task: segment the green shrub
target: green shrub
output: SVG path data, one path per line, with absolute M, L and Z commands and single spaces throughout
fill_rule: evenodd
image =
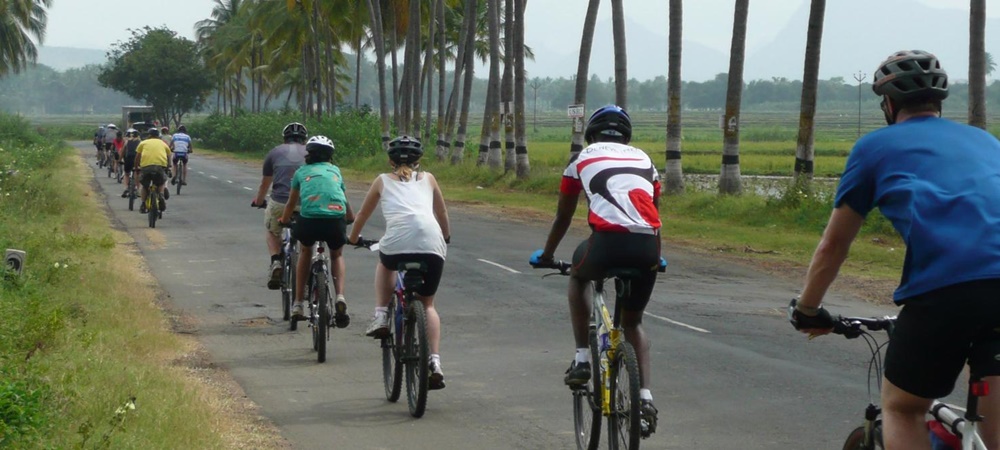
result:
M 321 120 L 309 119 L 304 120 L 300 114 L 285 112 L 268 112 L 253 114 L 242 113 L 232 117 L 215 114 L 188 126 L 190 134 L 208 148 L 241 153 L 264 153 L 282 142 L 281 132 L 285 125 L 291 122 L 301 122 L 305 124 L 311 135 L 325 135 L 334 141 L 337 149 L 334 157 L 339 161 L 345 161 L 376 154 L 381 150 L 381 132 L 379 118 L 365 110 L 351 110 L 322 118 Z

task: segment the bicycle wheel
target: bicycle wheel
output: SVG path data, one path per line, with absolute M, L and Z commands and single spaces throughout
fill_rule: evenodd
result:
M 858 427 L 851 432 L 845 442 L 842 450 L 884 450 L 881 424 L 876 424 L 872 431 L 871 442 L 866 442 L 864 430 L 864 426 Z
M 614 359 L 609 366 L 610 388 L 610 405 L 611 409 L 608 426 L 609 432 L 609 445 L 612 450 L 621 449 L 638 449 L 641 435 L 639 406 L 640 402 L 639 392 L 640 384 L 638 365 L 634 349 L 629 343 L 623 341 L 617 346 Z
M 176 180 L 177 178 L 176 187 L 176 191 L 177 195 L 179 195 L 183 184 L 184 176 L 183 177 L 185 163 L 182 161 L 178 161 L 177 167 L 177 171 Z
M 591 356 L 592 383 L 587 388 L 573 390 L 573 401 L 574 423 L 577 447 L 580 450 L 596 450 L 599 446 L 601 422 L 602 418 L 601 407 L 602 394 L 600 356 L 597 333 L 593 328 L 589 336 Z
M 289 321 L 291 314 L 291 307 L 294 294 L 295 272 L 294 260 L 293 257 L 294 253 L 287 252 L 282 259 L 282 269 L 283 271 L 281 287 L 282 307 L 282 320 Z
M 155 186 L 147 196 L 146 204 L 149 226 L 151 228 L 155 228 L 156 221 L 158 217 L 159 213 L 159 194 L 155 190 Z
M 315 308 L 310 315 L 310 319 L 312 327 L 313 347 L 318 353 L 317 358 L 319 363 L 325 362 L 326 358 L 326 335 L 328 331 L 329 315 L 329 311 L 326 307 L 328 300 L 328 295 L 329 287 L 323 274 L 319 272 L 315 268 L 312 276 L 315 281 L 315 288 L 312 300 L 315 304 Z
M 398 304 L 395 298 L 388 304 L 387 316 L 390 320 L 389 329 L 389 334 L 381 338 L 383 378 L 386 397 L 389 402 L 396 402 L 400 397 L 403 374 L 402 371 L 403 366 L 400 362 L 399 354 L 400 350 L 399 341 L 399 334 L 396 327 L 396 317 Z
M 135 176 L 134 174 L 130 177 L 130 181 L 128 187 L 128 192 L 129 210 L 133 212 L 136 198 L 135 187 L 135 182 L 134 178 Z
M 422 303 L 414 299 L 408 306 L 409 312 L 404 328 L 405 338 L 404 337 L 407 392 L 409 409 L 412 416 L 419 418 L 424 414 L 427 400 L 429 367 L 429 352 L 426 331 L 426 312 Z

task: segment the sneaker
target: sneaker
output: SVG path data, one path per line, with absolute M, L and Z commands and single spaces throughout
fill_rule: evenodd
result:
M 566 372 L 566 376 L 564 379 L 565 384 L 573 388 L 583 388 L 590 381 L 591 375 L 591 369 L 589 361 L 581 363 L 574 360 L 569 368 Z
M 431 373 L 429 377 L 428 386 L 428 390 L 439 390 L 445 388 L 443 372 L 440 367 L 440 363 L 431 360 L 430 365 L 430 371 Z
M 170 184 L 172 185 L 176 185 L 176 178 L 171 178 L 170 180 Z
M 186 186 L 188 183 L 185 181 L 187 180 L 181 182 L 182 187 L 183 186 Z
M 272 260 L 269 269 L 269 278 L 267 284 L 267 288 L 271 290 L 277 290 L 281 287 L 282 265 L 280 260 Z
M 140 211 L 139 209 L 140 214 L 145 214 L 147 213 L 147 209 L 144 201 L 140 206 Z
M 379 311 L 375 313 L 371 322 L 366 330 L 366 336 L 377 338 L 386 337 L 389 333 L 389 320 L 386 312 Z
M 128 189 L 125 189 L 121 195 L 121 198 L 127 198 L 129 193 Z
M 293 304 L 291 315 L 291 320 L 298 321 L 305 320 L 306 318 L 304 312 L 304 304 L 302 301 L 298 301 Z
M 640 405 L 641 431 L 641 437 L 646 438 L 656 431 L 658 409 L 656 409 L 651 400 L 641 400 Z
M 346 300 L 342 297 L 338 297 L 335 302 L 335 308 L 334 323 L 337 328 L 346 328 L 350 323 L 350 316 L 347 312 L 347 305 Z

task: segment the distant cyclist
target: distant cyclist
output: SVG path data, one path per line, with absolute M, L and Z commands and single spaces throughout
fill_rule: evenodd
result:
M 267 286 L 272 290 L 279 290 L 282 273 L 282 247 L 281 239 L 282 229 L 278 222 L 283 212 L 291 190 L 291 181 L 297 169 L 303 165 L 307 154 L 305 144 L 308 134 L 306 127 L 300 123 L 289 123 L 281 130 L 284 143 L 271 149 L 263 162 L 262 179 L 257 193 L 252 205 L 263 205 L 270 189 L 270 197 L 265 212 L 266 242 L 270 257 Z
M 382 337 L 390 330 L 387 310 L 394 287 L 397 265 L 402 262 L 424 262 L 428 269 L 423 285 L 416 291 L 417 297 L 424 305 L 426 310 L 430 365 L 429 389 L 441 389 L 445 387 L 439 349 L 441 330 L 440 320 L 434 300 L 442 276 L 446 253 L 446 245 L 450 240 L 450 222 L 443 196 L 435 178 L 429 172 L 418 172 L 419 162 L 424 152 L 420 140 L 407 136 L 401 136 L 389 142 L 388 157 L 393 171 L 379 175 L 372 183 L 350 233 L 349 242 L 356 243 L 364 226 L 376 207 L 380 207 L 386 222 L 385 233 L 379 241 L 379 263 L 377 263 L 374 288 L 376 303 L 373 318 L 366 331 L 367 336 Z
M 96 156 L 99 160 L 101 151 L 103 148 L 103 138 L 105 131 L 105 124 L 100 124 L 94 134 L 93 143 L 96 149 Z
M 129 128 L 125 134 L 125 143 L 123 149 L 122 160 L 124 172 L 124 177 L 123 181 L 125 188 L 122 194 L 122 198 L 127 198 L 132 175 L 138 175 L 136 162 L 137 150 L 140 140 L 139 132 L 133 128 Z
M 165 126 L 160 126 L 160 139 L 164 141 L 168 146 L 172 144 L 173 136 L 169 132 L 169 127 Z
M 166 209 L 165 199 L 169 196 L 164 191 L 167 177 L 166 172 L 171 152 L 169 148 L 159 137 L 159 130 L 155 127 L 148 129 L 148 138 L 139 143 L 136 151 L 140 169 L 140 182 L 142 186 L 141 196 L 142 202 L 140 209 L 141 214 L 147 212 L 145 207 L 146 199 L 150 189 L 156 188 L 162 195 L 164 202 L 160 206 L 161 212 Z
M 563 382 L 572 387 L 585 385 L 591 378 L 591 357 L 588 343 L 589 321 L 592 309 L 590 298 L 585 294 L 588 281 L 605 278 L 609 268 L 633 268 L 641 271 L 641 276 L 631 282 L 631 294 L 622 306 L 621 322 L 626 340 L 635 348 L 640 371 L 640 412 L 649 432 L 655 432 L 657 413 L 648 385 L 651 379 L 649 342 L 642 327 L 643 315 L 654 286 L 660 261 L 660 220 L 658 210 L 660 191 L 659 176 L 654 164 L 644 151 L 628 145 L 632 135 L 631 119 L 623 109 L 615 105 L 609 105 L 596 110 L 590 118 L 585 131 L 585 139 L 589 145 L 570 161 L 563 174 L 556 215 L 543 250 L 532 255 L 532 264 L 553 262 L 554 252 L 570 227 L 581 192 L 585 194 L 589 205 L 588 222 L 593 232 L 588 239 L 580 243 L 573 254 L 568 293 L 569 306 L 576 351 Z
M 967 362 L 972 373 L 984 377 L 994 392 L 980 399 L 979 412 L 985 417 L 978 429 L 987 449 L 1000 449 L 1000 346 L 1000 142 L 987 131 L 941 118 L 942 103 L 949 93 L 949 78 L 936 56 L 921 50 L 895 52 L 879 65 L 873 76 L 873 92 L 882 98 L 881 107 L 888 125 L 859 138 L 851 151 L 838 186 L 830 219 L 812 258 L 801 295 L 793 312 L 793 325 L 804 333 L 825 334 L 834 326 L 830 313 L 821 307 L 822 299 L 836 277 L 868 213 L 877 208 L 893 225 L 906 245 L 901 279 L 892 299 L 902 307 L 885 354 L 881 398 L 884 444 L 887 449 L 931 449 L 925 416 L 933 400 L 951 393 Z M 815 409 L 814 400 L 804 398 L 803 407 Z
M 331 263 L 330 268 L 337 294 L 335 305 L 334 323 L 339 329 L 348 326 L 350 322 L 345 295 L 345 264 L 343 256 L 343 246 L 346 242 L 346 224 L 355 217 L 346 197 L 344 180 L 338 167 L 331 163 L 335 148 L 333 142 L 324 136 L 314 136 L 306 142 L 306 163 L 295 172 L 291 184 L 291 190 L 280 220 L 280 224 L 290 224 L 293 215 L 301 203 L 300 216 L 293 225 L 293 233 L 300 246 L 296 272 L 295 301 L 291 314 L 293 320 L 304 320 L 305 286 L 313 253 L 312 245 L 319 241 L 326 242 Z
M 171 184 L 176 184 L 179 176 L 183 180 L 181 185 L 187 185 L 187 174 L 189 162 L 188 155 L 193 153 L 193 144 L 191 138 L 187 133 L 186 125 L 180 125 L 170 141 L 170 147 L 174 154 L 172 163 L 174 170 L 174 176 L 171 180 Z M 179 173 L 178 168 L 178 160 L 184 160 L 184 174 Z

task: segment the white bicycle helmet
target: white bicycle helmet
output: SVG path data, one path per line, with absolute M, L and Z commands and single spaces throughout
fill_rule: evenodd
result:
M 113 124 L 109 124 L 108 123 L 107 128 L 113 129 L 117 129 L 116 125 L 112 123 Z
M 312 160 L 324 161 L 332 159 L 333 154 L 335 147 L 333 142 L 325 136 L 319 135 L 310 138 L 306 143 L 306 151 Z

